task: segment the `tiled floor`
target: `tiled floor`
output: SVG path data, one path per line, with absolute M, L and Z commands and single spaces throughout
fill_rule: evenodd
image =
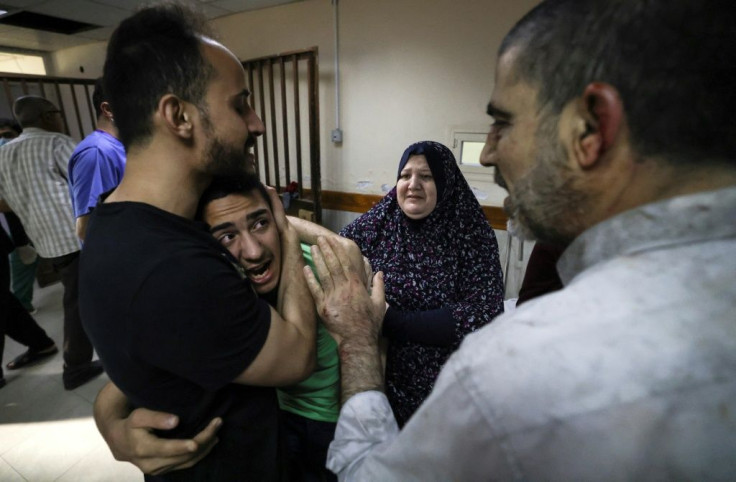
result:
M 97 430 L 91 416 L 94 397 L 109 378 L 104 375 L 72 391 L 64 391 L 62 383 L 62 356 L 60 352 L 47 362 L 16 371 L 3 370 L 8 384 L 0 390 L 0 482 L 29 481 L 35 482 L 58 481 L 109 481 L 122 482 L 143 480 L 141 472 L 131 464 L 115 461 Z M 63 341 L 62 301 L 63 287 L 58 284 L 35 290 L 34 304 L 39 311 L 35 318 L 61 349 Z M 6 346 L 2 361 L 3 365 L 24 351 L 25 347 L 6 337 Z

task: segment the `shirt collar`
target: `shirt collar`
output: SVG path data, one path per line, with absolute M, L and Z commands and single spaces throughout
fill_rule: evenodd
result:
M 573 241 L 563 254 L 557 265 L 558 272 L 565 286 L 579 273 L 598 263 L 623 255 L 630 255 L 654 249 L 709 240 L 736 237 L 736 186 L 722 189 L 673 198 L 649 204 L 627 211 L 590 228 Z

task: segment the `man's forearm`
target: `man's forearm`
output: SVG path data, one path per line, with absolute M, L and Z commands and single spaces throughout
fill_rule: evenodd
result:
M 76 233 L 78 238 L 82 241 L 84 241 L 86 234 L 87 227 L 89 219 L 89 214 L 77 217 L 76 222 Z
M 316 338 L 316 318 L 314 306 L 308 287 L 302 273 L 304 262 L 296 232 L 291 228 L 281 234 L 282 248 L 282 263 L 277 306 L 278 313 L 287 321 L 295 324 L 302 334 L 313 342 Z
M 332 238 L 340 241 L 347 251 L 353 266 L 358 267 L 363 266 L 363 256 L 359 248 L 355 245 L 353 241 L 343 237 L 320 225 L 297 217 L 287 216 L 289 223 L 293 226 L 297 233 L 301 242 L 311 245 L 316 245 L 319 237 Z M 365 283 L 369 282 L 370 277 L 366 272 Z
M 317 240 L 319 236 L 329 237 L 330 236 L 337 236 L 335 233 L 324 227 L 315 223 L 297 217 L 287 216 L 288 222 L 293 226 L 297 233 L 300 241 L 310 245 L 317 244 Z
M 131 408 L 124 393 L 119 390 L 112 382 L 110 382 L 102 388 L 98 394 L 94 404 L 93 411 L 95 422 L 99 431 L 105 440 L 110 444 L 110 436 L 112 427 L 115 421 L 126 418 L 130 414 Z
M 341 404 L 346 403 L 349 398 L 358 393 L 371 390 L 384 391 L 384 385 L 382 365 L 378 344 L 368 340 L 354 340 L 342 340 L 339 346 L 341 377 Z

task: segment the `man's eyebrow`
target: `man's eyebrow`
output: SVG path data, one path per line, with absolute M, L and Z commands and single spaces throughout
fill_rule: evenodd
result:
M 513 117 L 512 114 L 496 106 L 490 101 L 487 106 L 487 110 L 486 111 L 489 116 L 496 118 L 500 118 L 509 119 Z
M 255 219 L 264 215 L 268 213 L 268 211 L 265 207 L 260 209 L 256 210 L 246 215 L 246 220 L 250 220 Z
M 246 88 L 245 88 L 234 96 L 235 97 L 242 97 L 245 99 L 247 99 L 251 94 L 250 90 Z
M 217 231 L 235 226 L 233 222 L 225 222 L 220 224 L 210 227 L 210 233 L 214 233 Z

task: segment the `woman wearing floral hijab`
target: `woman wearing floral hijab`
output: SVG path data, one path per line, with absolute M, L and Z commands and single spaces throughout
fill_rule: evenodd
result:
M 369 211 L 344 228 L 340 234 L 355 241 L 370 262 L 374 271 L 383 271 L 388 308 L 383 323 L 383 334 L 389 341 L 386 369 L 386 391 L 398 423 L 402 427 L 431 391 L 442 366 L 467 334 L 490 322 L 503 311 L 503 281 L 496 240 L 478 202 L 460 171 L 450 150 L 439 143 L 427 141 L 411 145 L 404 153 L 399 164 L 397 186 Z

